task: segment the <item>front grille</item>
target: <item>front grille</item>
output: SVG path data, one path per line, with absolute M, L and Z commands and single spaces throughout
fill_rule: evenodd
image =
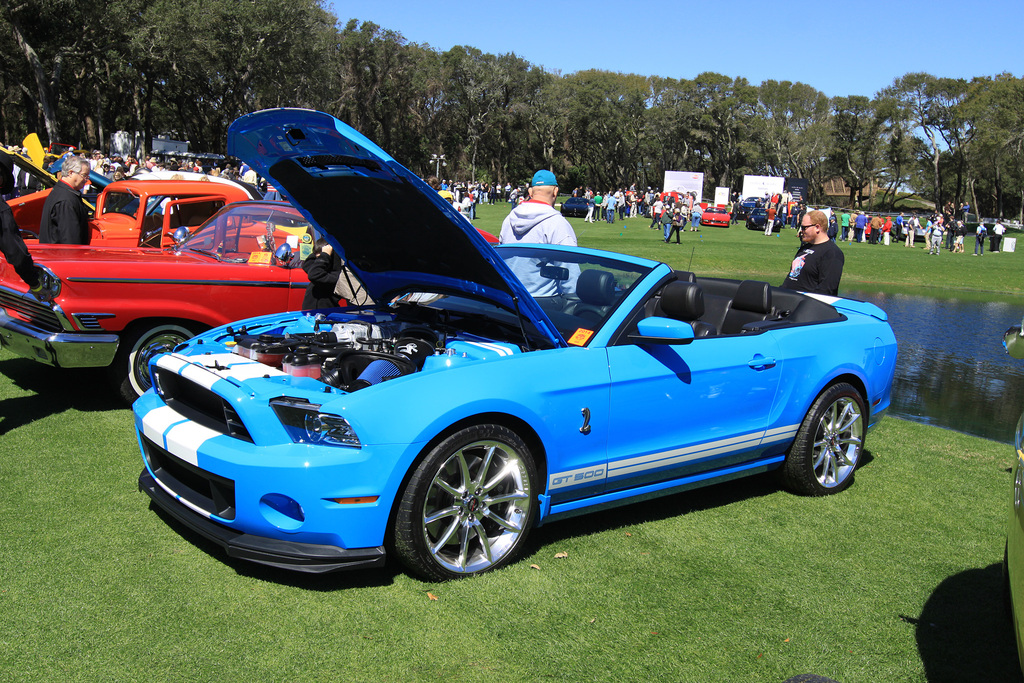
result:
M 157 480 L 182 499 L 208 513 L 229 521 L 235 519 L 235 488 L 232 480 L 210 473 L 179 459 L 146 437 L 143 437 L 144 455 L 151 471 Z
M 28 322 L 39 329 L 50 332 L 59 332 L 63 330 L 56 314 L 48 304 L 24 298 L 7 290 L 0 289 L 0 307 L 4 308 L 14 317 Z
M 252 443 L 251 435 L 237 413 L 228 402 L 208 389 L 167 369 L 155 367 L 154 372 L 158 392 L 166 404 L 184 416 L 208 428 L 237 439 Z

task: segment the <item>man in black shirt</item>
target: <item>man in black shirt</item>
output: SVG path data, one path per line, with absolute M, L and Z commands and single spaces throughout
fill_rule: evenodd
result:
M 792 263 L 791 269 L 781 287 L 806 292 L 837 296 L 844 263 L 844 253 L 828 236 L 828 219 L 824 213 L 816 210 L 802 214 L 799 223 L 799 235 L 801 239 L 801 245 Z
M 38 276 L 31 256 L 28 251 L 8 204 L 0 196 L 0 252 L 14 270 L 30 287 L 32 292 L 37 294 L 41 290 Z M 14 191 L 13 160 L 6 152 L 0 151 L 0 195 L 8 194 Z
M 87 211 L 83 203 L 81 190 L 89 182 L 90 162 L 82 156 L 72 156 L 63 161 L 61 178 L 49 193 L 44 204 L 40 225 L 39 242 L 43 244 L 74 244 L 89 245 L 90 237 Z

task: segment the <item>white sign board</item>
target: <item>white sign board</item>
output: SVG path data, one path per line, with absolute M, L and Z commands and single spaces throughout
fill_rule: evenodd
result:
M 762 197 L 766 194 L 782 194 L 785 186 L 785 178 L 779 177 L 755 175 L 744 175 L 743 181 L 742 198 L 756 197 L 758 198 Z
M 714 203 L 717 206 L 724 206 L 728 205 L 729 201 L 730 188 L 726 187 L 716 187 Z
M 702 197 L 704 174 L 699 173 L 672 171 L 666 171 L 663 186 L 663 193 L 677 192 L 681 195 L 692 194 L 694 203 L 698 203 L 702 201 Z
M 1000 247 L 1001 252 L 1015 252 L 1015 248 L 1017 239 L 1016 237 L 1004 237 L 1001 242 Z

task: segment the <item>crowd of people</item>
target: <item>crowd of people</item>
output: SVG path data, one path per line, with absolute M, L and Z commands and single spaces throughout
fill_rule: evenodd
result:
M 969 208 L 965 204 L 959 212 L 954 212 L 952 205 L 948 204 L 940 211 L 929 213 L 901 212 L 897 215 L 869 215 L 862 211 L 852 212 L 844 210 L 839 213 L 840 239 L 845 241 L 889 245 L 895 242 L 902 242 L 904 247 L 914 248 L 917 236 L 923 236 L 929 255 L 938 255 L 943 248 L 952 253 L 965 253 L 964 243 L 968 233 L 973 231 L 975 242 L 973 255 L 983 256 L 987 240 L 990 253 L 999 253 L 1006 227 L 996 220 L 990 227 L 982 220 L 972 229 L 967 226 Z

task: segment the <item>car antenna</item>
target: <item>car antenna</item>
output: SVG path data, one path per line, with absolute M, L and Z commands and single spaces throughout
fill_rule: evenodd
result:
M 688 261 L 687 271 L 690 271 L 690 267 L 692 263 L 692 259 L 695 251 L 695 245 L 694 245 L 691 251 L 691 255 L 689 263 Z

